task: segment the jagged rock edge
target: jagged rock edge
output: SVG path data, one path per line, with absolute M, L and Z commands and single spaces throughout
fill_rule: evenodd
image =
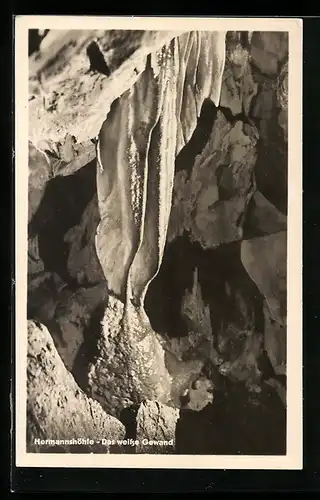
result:
M 35 148 L 44 153 L 48 151 L 56 155 L 54 144 L 60 142 L 64 142 L 68 134 L 74 136 L 78 144 L 80 144 L 97 137 L 103 123 L 107 117 L 113 102 L 125 92 L 133 86 L 140 76 L 144 69 L 144 64 L 142 64 L 149 54 L 152 54 L 186 31 L 179 31 L 175 32 L 164 33 L 153 45 L 151 51 L 149 46 L 143 46 L 138 49 L 108 77 L 104 76 L 100 84 L 101 91 L 95 104 L 93 112 L 95 116 L 91 120 L 94 124 L 81 130 L 82 136 L 74 130 L 76 126 L 74 122 L 64 123 L 59 133 L 53 132 L 52 124 L 55 120 L 48 120 L 47 116 L 44 124 L 39 111 L 42 100 L 40 97 L 31 101 L 29 117 L 29 141 L 33 144 Z M 88 79 L 92 79 L 92 85 L 91 92 L 93 92 L 95 87 L 94 76 L 88 75 Z M 86 112 L 89 109 L 87 101 L 83 106 Z M 57 120 L 57 126 L 62 121 L 61 113 Z M 31 122 L 35 119 L 38 126 L 34 127 Z M 63 80 L 63 74 L 59 78 L 60 84 Z M 81 115 L 78 108 L 77 115 Z M 141 71 L 136 71 L 137 66 Z

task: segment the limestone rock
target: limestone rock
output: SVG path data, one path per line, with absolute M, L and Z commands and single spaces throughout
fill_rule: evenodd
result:
M 137 427 L 136 436 L 139 443 L 136 448 L 136 453 L 165 454 L 170 454 L 175 452 L 175 438 L 176 424 L 179 417 L 179 410 L 167 406 L 156 401 L 144 401 L 139 407 L 136 418 Z M 155 441 L 160 444 L 150 444 Z
M 287 161 L 287 42 L 284 33 L 254 33 L 249 36 L 236 32 L 229 37 L 224 49 L 224 35 L 202 33 L 82 32 L 49 32 L 30 61 L 29 221 L 28 305 L 30 316 L 46 324 L 54 340 L 54 354 L 69 377 L 64 365 L 72 370 L 77 383 L 102 404 L 98 409 L 119 417 L 123 409 L 139 406 L 138 435 L 154 441 L 175 434 L 177 409 L 198 415 L 216 405 L 213 378 L 204 374 L 209 362 L 238 389 L 239 385 L 258 392 L 261 373 L 258 360 L 262 350 L 266 350 L 276 375 L 285 374 L 286 357 L 285 264 L 285 192 Z M 200 266 L 204 275 L 213 252 L 220 251 L 227 258 L 211 262 L 214 278 L 200 279 L 196 270 L 193 285 L 184 281 L 176 312 L 185 322 L 189 330 L 184 337 L 155 334 L 141 306 L 149 283 L 158 272 L 168 245 L 182 235 L 188 239 L 194 253 L 191 274 Z M 264 302 L 264 332 L 260 331 L 230 275 L 243 269 L 238 252 L 239 267 L 234 266 L 227 249 L 244 239 L 241 256 L 244 267 L 260 292 Z M 209 137 L 184 166 L 181 162 L 174 176 L 174 160 L 182 149 L 189 156 L 189 148 L 204 99 L 210 102 L 214 127 L 203 135 Z M 96 348 L 96 357 L 89 360 L 89 374 L 83 359 L 74 371 L 84 345 L 91 355 Z M 102 325 L 91 324 L 96 311 L 105 307 Z M 94 403 L 80 391 L 81 399 L 87 413 Z M 77 414 L 69 421 L 86 427 Z M 150 444 L 149 453 L 164 452 Z M 82 412 L 77 399 L 74 411 Z M 52 199 L 46 196 L 55 185 Z M 97 155 L 98 163 L 87 165 Z M 69 431 L 68 424 L 63 421 L 63 430 Z M 221 94 L 221 106 L 214 118 Z M 40 395 L 48 406 L 46 393 Z M 203 439 L 209 440 L 206 426 Z M 61 58 L 51 58 L 59 50 Z M 117 298 L 107 293 L 108 286 Z
M 287 143 L 288 137 L 288 61 L 282 67 L 280 73 L 278 77 L 277 88 L 277 99 L 278 107 L 280 107 L 280 110 L 278 118 L 279 125 L 282 127 L 284 139 Z
M 27 414 L 28 418 L 27 439 L 27 450 L 32 453 L 36 452 L 61 451 L 69 453 L 76 452 L 95 452 L 106 453 L 110 452 L 110 446 L 102 445 L 102 439 L 111 440 L 122 439 L 125 434 L 125 428 L 117 419 L 105 413 L 99 403 L 89 398 L 79 389 L 72 376 L 67 370 L 59 356 L 47 329 L 41 324 L 29 321 L 28 326 L 27 392 Z M 70 440 L 74 439 L 93 440 L 93 444 L 81 444 L 75 447 L 71 444 L 63 443 L 56 445 L 52 442 L 42 446 L 36 443 L 38 439 L 43 440 Z
M 193 359 L 188 359 L 184 360 L 176 356 L 170 351 L 170 343 L 168 349 L 164 344 L 165 356 L 165 365 L 171 378 L 170 397 L 166 402 L 177 408 L 181 408 L 185 403 L 186 396 L 195 380 L 197 380 L 201 374 L 204 366 L 204 360 L 199 356 L 195 355 Z
M 50 322 L 53 318 L 59 301 L 62 297 L 60 291 L 65 284 L 55 273 L 47 272 L 45 270 L 34 275 L 30 273 L 28 276 L 28 318 L 36 320 L 48 326 Z
M 198 379 L 194 381 L 190 388 L 186 390 L 184 395 L 185 403 L 183 406 L 184 409 L 190 409 L 194 411 L 200 411 L 208 405 L 212 403 L 214 399 L 213 390 L 214 390 L 214 386 L 211 380 L 203 377 L 199 377 Z
M 275 371 L 280 374 L 285 371 L 286 361 L 286 318 L 287 314 L 286 299 L 286 272 L 287 260 L 286 251 L 287 235 L 286 230 L 278 233 L 242 242 L 241 254 L 242 262 L 248 273 L 256 284 L 265 299 L 264 315 L 265 317 L 265 325 L 264 340 L 267 353 Z
M 276 104 L 276 87 L 273 82 L 269 82 L 264 84 L 260 90 L 255 100 L 252 112 L 252 116 L 257 119 L 261 120 L 266 121 L 271 119 L 275 112 Z M 267 138 L 266 133 L 267 131 L 265 127 L 261 130 L 264 135 L 265 140 Z
M 76 292 L 70 292 L 59 297 L 58 301 L 51 324 L 51 333 L 58 341 L 58 351 L 66 366 L 70 370 L 72 370 L 78 351 L 84 340 L 84 332 L 89 327 L 92 316 L 95 310 L 101 305 L 106 304 L 108 295 L 107 284 L 104 282 L 87 288 L 78 288 Z
M 247 331 L 237 332 L 239 336 L 243 336 L 238 341 L 238 347 L 239 351 L 237 356 L 232 355 L 231 349 L 227 349 L 227 360 L 222 363 L 219 367 L 219 371 L 222 375 L 230 378 L 231 380 L 244 382 L 246 386 L 249 390 L 259 390 L 260 377 L 261 375 L 258 364 L 259 359 L 263 345 L 263 337 L 259 332 L 253 331 Z M 225 335 L 225 340 L 228 339 L 228 332 Z
M 286 213 L 287 180 L 287 148 L 288 120 L 287 109 L 288 87 L 288 34 L 284 32 L 254 32 L 250 34 L 243 32 L 228 32 L 226 39 L 226 61 L 221 94 L 221 105 L 229 109 L 234 116 L 241 113 L 257 126 L 259 138 L 257 163 L 255 167 L 257 186 L 264 196 L 276 206 L 281 212 Z
M 88 383 L 92 396 L 101 402 L 104 409 L 114 415 L 119 415 L 122 409 L 139 403 L 145 399 L 156 400 L 165 403 L 170 400 L 171 378 L 165 366 L 165 354 L 161 345 L 146 318 L 142 319 L 139 311 L 134 308 L 128 315 L 130 326 L 123 323 L 124 307 L 121 301 L 109 295 L 108 303 L 102 323 L 101 335 L 98 341 L 98 355 L 89 368 Z
M 259 236 L 285 231 L 287 226 L 287 217 L 282 213 L 257 190 L 252 196 L 246 215 L 244 231 L 244 239 L 250 239 Z
M 274 319 L 273 318 L 267 305 L 265 303 L 264 312 L 265 323 L 264 336 L 264 347 L 267 353 L 272 366 L 277 376 L 278 375 L 286 375 L 287 357 L 287 336 L 286 325 Z
M 257 186 L 261 193 L 283 213 L 287 212 L 287 183 L 288 153 L 287 149 L 288 119 L 287 105 L 288 87 L 288 34 L 283 32 L 273 33 L 254 33 L 252 38 L 251 55 L 254 64 L 252 70 L 253 78 L 258 84 L 258 92 L 251 109 L 251 116 L 256 122 L 260 137 L 257 162 L 255 168 Z
M 95 165 L 91 164 L 72 175 L 59 175 L 46 181 L 41 198 L 41 203 L 37 206 L 29 227 L 28 252 L 28 318 L 39 321 L 48 327 L 59 353 L 68 369 L 72 370 L 74 362 L 84 339 L 85 331 L 90 327 L 91 317 L 99 306 L 107 301 L 107 285 L 95 249 L 95 233 L 100 217 L 97 204 L 97 198 L 94 194 L 95 188 Z M 36 169 L 33 177 L 36 179 Z
M 39 241 L 37 233 L 36 235 L 32 236 L 28 238 L 28 275 L 32 277 L 39 274 L 45 270 L 44 263 L 39 254 Z
M 239 383 L 230 386 L 228 391 L 216 395 L 212 404 L 208 405 L 200 411 L 193 411 L 189 409 L 182 409 L 176 427 L 176 446 L 177 454 L 192 455 L 196 454 L 203 455 L 282 455 L 286 453 L 286 416 L 284 407 L 276 394 L 267 386 L 259 393 L 250 393 Z
M 98 205 L 96 195 L 85 209 L 82 215 L 79 225 L 73 226 L 65 235 L 64 239 L 69 245 L 69 252 L 67 266 L 70 276 L 77 281 L 80 286 L 89 284 L 93 285 L 105 281 L 100 262 L 97 256 L 95 245 L 95 238 L 96 230 L 100 220 Z
M 209 140 L 204 150 L 196 159 L 190 177 L 182 170 L 176 174 L 175 179 L 170 222 L 168 233 L 168 240 L 172 241 L 177 235 L 182 235 L 185 230 L 189 232 L 191 239 L 200 243 L 203 248 L 214 248 L 224 243 L 228 243 L 242 239 L 244 214 L 248 202 L 255 188 L 253 174 L 256 157 L 256 139 L 253 127 L 246 126 L 239 120 L 233 126 L 228 122 L 223 113 L 219 111 Z
M 49 151 L 60 160 L 69 162 L 77 156 L 74 146 L 83 143 L 97 136 L 100 128 L 110 108 L 112 102 L 132 86 L 140 74 L 147 55 L 160 48 L 182 32 L 155 31 L 103 30 L 51 30 L 40 44 L 40 50 L 30 57 L 29 98 L 29 138 L 36 148 L 43 151 Z M 69 138 L 75 138 L 68 143 Z
M 50 164 L 46 156 L 38 150 L 29 142 L 28 159 L 28 223 L 30 223 L 40 204 L 43 197 L 46 185 L 49 180 L 52 176 Z
M 286 316 L 286 276 L 287 258 L 286 251 L 287 235 L 286 230 L 278 233 L 258 238 L 243 241 L 241 247 L 241 257 L 243 265 L 265 298 L 273 319 L 284 325 Z
M 235 41 L 231 43 L 227 37 L 226 62 L 223 76 L 223 80 L 221 92 L 220 106 L 229 108 L 234 116 L 238 115 L 244 112 L 247 117 L 249 114 L 252 100 L 257 93 L 258 87 L 257 83 L 253 79 L 248 50 L 241 45 L 241 43 Z
M 251 39 L 251 59 L 255 66 L 264 74 L 270 76 L 276 76 L 278 73 L 280 64 L 286 57 L 288 53 L 288 33 L 284 32 L 253 32 Z

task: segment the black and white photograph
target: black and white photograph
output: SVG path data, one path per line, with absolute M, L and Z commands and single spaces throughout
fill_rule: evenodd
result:
M 294 456 L 292 468 L 299 467 L 301 456 L 301 370 L 300 361 L 301 334 L 299 319 L 300 223 L 300 74 L 299 46 L 301 27 L 297 20 L 273 21 L 248 19 L 219 20 L 178 20 L 150 18 L 118 22 L 72 17 L 48 21 L 23 15 L 23 63 L 16 84 L 24 96 L 17 98 L 16 183 L 20 182 L 16 203 L 17 217 L 25 211 L 17 225 L 17 262 L 23 261 L 17 284 L 24 279 L 16 306 L 23 322 L 16 327 L 17 358 L 18 441 L 24 459 L 40 465 L 55 457 L 55 464 L 70 466 L 81 458 L 85 467 L 91 464 L 151 464 L 180 467 L 199 460 L 200 467 L 228 467 L 228 459 L 252 458 L 252 469 L 264 458 L 284 468 L 291 449 Z M 288 293 L 292 293 L 293 312 L 289 311 Z

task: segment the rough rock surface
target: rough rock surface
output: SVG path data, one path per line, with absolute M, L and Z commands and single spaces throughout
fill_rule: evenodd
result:
M 274 320 L 266 303 L 264 309 L 265 324 L 264 333 L 264 346 L 276 375 L 286 375 L 287 355 L 287 330 L 286 325 L 281 322 Z
M 250 61 L 250 52 L 247 45 L 244 47 L 239 38 L 240 33 L 235 33 L 229 32 L 227 38 L 226 63 L 223 78 L 223 82 L 220 102 L 220 106 L 228 108 L 234 116 L 244 114 L 249 117 L 252 100 L 257 93 L 258 89 L 258 84 L 254 81 Z
M 246 215 L 244 226 L 244 238 L 245 240 L 256 237 L 285 231 L 287 227 L 287 217 L 282 213 L 257 190 L 252 196 Z
M 198 267 L 193 272 L 193 281 L 191 290 L 185 289 L 184 293 L 181 300 L 181 317 L 186 321 L 189 335 L 172 337 L 162 333 L 162 337 L 165 341 L 167 347 L 171 353 L 182 360 L 192 359 L 192 357 L 195 352 L 199 355 L 202 353 L 208 359 L 212 359 L 215 353 L 213 347 L 213 335 L 210 316 L 210 309 L 208 305 L 204 303 L 198 274 Z
M 53 156 L 68 163 L 78 156 L 77 149 L 80 145 L 97 136 L 113 101 L 132 86 L 143 69 L 146 56 L 160 48 L 181 32 L 156 31 L 100 30 L 51 30 L 43 40 L 40 46 L 40 50 L 31 56 L 29 84 L 29 137 L 34 146 L 43 151 L 48 151 Z M 87 127 L 82 127 L 85 121 Z
M 66 175 L 51 176 L 48 182 L 41 186 L 42 191 L 40 203 L 36 202 L 36 197 L 32 196 L 29 208 L 33 214 L 29 227 L 28 252 L 28 317 L 39 321 L 48 327 L 59 353 L 68 369 L 72 370 L 74 362 L 86 335 L 86 331 L 91 328 L 91 319 L 95 312 L 107 300 L 107 285 L 95 248 L 95 232 L 100 218 L 97 201 L 95 175 L 95 164 L 91 163 L 79 171 Z M 44 156 L 39 153 L 39 158 L 43 161 Z M 34 193 L 32 185 L 28 193 Z
M 251 43 L 251 58 L 254 65 L 258 68 L 261 73 L 271 77 L 276 77 L 279 73 L 279 67 L 283 61 L 288 57 L 288 32 L 253 32 L 250 43 Z
M 214 386 L 211 380 L 200 376 L 197 380 L 195 380 L 189 389 L 185 391 L 184 395 L 184 400 L 183 409 L 190 409 L 196 411 L 200 411 L 204 408 L 209 404 L 213 402 L 214 398 L 213 394 Z
M 179 171 L 175 177 L 173 199 L 168 236 L 169 241 L 188 230 L 191 240 L 197 241 L 205 248 L 214 248 L 222 244 L 242 240 L 243 232 L 244 213 L 255 188 L 253 171 L 256 159 L 256 149 L 257 138 L 255 128 L 240 121 L 233 125 L 228 121 L 222 112 L 218 111 L 217 117 L 208 142 L 202 153 L 196 159 L 190 175 L 184 170 Z
M 50 451 L 48 444 L 43 446 L 36 444 L 35 439 L 53 440 L 90 439 L 95 443 L 78 446 L 63 444 L 57 446 L 51 445 L 51 451 L 75 452 L 98 452 L 106 453 L 110 451 L 110 447 L 100 444 L 102 439 L 111 440 L 122 439 L 125 434 L 125 429 L 121 422 L 104 412 L 99 403 L 89 398 L 80 390 L 71 374 L 66 369 L 54 345 L 47 327 L 29 320 L 28 327 L 27 391 L 27 411 L 28 419 L 27 448 L 28 452 Z M 99 445 L 95 441 L 100 441 Z
M 72 371 L 75 360 L 80 348 L 84 341 L 84 332 L 89 327 L 92 316 L 99 306 L 107 303 L 108 292 L 106 283 L 101 283 L 97 285 L 87 288 L 78 288 L 76 292 L 61 297 L 57 305 L 51 324 L 51 332 L 55 339 L 59 339 L 57 349 L 67 368 Z
M 30 223 L 40 204 L 44 194 L 45 187 L 51 176 L 51 170 L 50 165 L 45 155 L 38 150 L 29 141 L 28 160 L 28 223 Z
M 139 442 L 136 448 L 136 453 L 147 453 L 151 454 L 155 453 L 162 454 L 170 454 L 175 452 L 175 440 L 176 424 L 179 417 L 179 410 L 162 404 L 156 401 L 144 401 L 139 407 L 136 418 L 136 422 L 137 426 L 136 431 L 136 438 Z M 156 441 L 160 444 L 152 444 L 150 443 Z M 145 439 L 148 443 L 143 443 Z
M 273 318 L 283 324 L 285 323 L 286 311 L 286 251 L 287 233 L 284 231 L 259 238 L 243 241 L 241 247 L 241 256 L 243 265 L 266 299 L 269 308 Z
M 110 295 L 102 323 L 102 329 L 97 348 L 99 353 L 89 368 L 88 383 L 91 395 L 100 402 L 104 409 L 114 415 L 119 415 L 123 408 L 137 404 L 146 399 L 154 399 L 166 403 L 170 398 L 170 392 L 171 378 L 165 366 L 165 354 L 161 345 L 147 320 L 142 339 L 139 339 L 141 324 L 140 311 L 132 310 L 130 316 L 132 322 L 129 327 L 123 324 L 123 303 Z
M 106 281 L 97 254 L 95 244 L 95 238 L 96 230 L 100 221 L 100 217 L 97 199 L 95 195 L 85 209 L 82 215 L 79 225 L 74 226 L 66 233 L 65 240 L 69 245 L 69 251 L 67 265 L 68 270 L 71 277 L 76 280 L 79 285 L 92 285 Z
M 286 274 L 287 268 L 286 249 L 287 235 L 286 230 L 275 234 L 249 240 L 243 241 L 241 247 L 241 255 L 242 263 L 253 280 L 257 285 L 265 299 L 266 304 L 264 310 L 266 320 L 265 331 L 265 347 L 276 372 L 284 373 L 286 363 L 286 317 L 287 313 L 286 300 Z
M 257 187 L 267 199 L 271 202 L 284 214 L 287 210 L 287 170 L 288 166 L 287 135 L 288 112 L 287 108 L 288 88 L 288 68 L 287 33 L 270 33 L 270 49 L 263 43 L 267 41 L 266 34 L 256 34 L 257 42 L 260 38 L 264 40 L 259 50 L 265 51 L 265 58 L 259 57 L 262 74 L 259 70 L 253 71 L 255 81 L 258 83 L 258 92 L 251 108 L 250 115 L 256 124 L 259 131 L 259 142 L 257 163 L 255 168 Z M 255 65 L 258 59 L 252 56 Z M 268 74 L 268 68 L 273 70 Z M 279 50 L 275 49 L 279 44 Z M 254 52 L 254 45 L 251 50 Z
M 278 117 L 278 121 L 283 130 L 283 139 L 286 143 L 288 140 L 288 60 L 282 66 L 278 77 L 277 86 L 277 105 L 280 109 Z

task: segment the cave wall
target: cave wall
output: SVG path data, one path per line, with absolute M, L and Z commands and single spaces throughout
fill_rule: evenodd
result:
M 150 316 L 156 328 L 169 332 L 172 337 L 183 336 L 198 328 L 180 314 L 184 294 L 191 291 L 194 268 L 198 268 L 198 278 L 210 315 L 214 346 L 220 356 L 213 352 L 213 359 L 223 358 L 219 370 L 237 380 L 244 380 L 252 387 L 262 379 L 285 373 L 286 359 L 286 240 L 287 160 L 287 97 L 288 41 L 285 33 L 227 33 L 226 58 L 219 108 L 211 110 L 210 119 L 205 113 L 199 118 L 197 128 L 189 142 L 187 155 L 182 151 L 176 160 L 176 170 L 166 250 L 160 273 L 151 285 L 147 302 Z M 197 147 L 203 136 L 206 140 L 202 149 Z M 189 316 L 196 316 L 197 303 Z M 194 145 L 193 154 L 190 148 L 192 141 Z

